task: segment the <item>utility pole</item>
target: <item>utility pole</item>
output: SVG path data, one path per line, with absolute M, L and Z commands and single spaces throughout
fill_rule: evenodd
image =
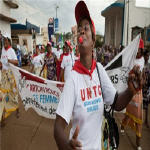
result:
M 60 6 L 56 5 L 56 19 L 57 17 L 57 10 L 59 7 Z
M 129 5 L 130 1 L 129 0 L 127 1 L 128 5 L 128 14 L 127 27 L 127 46 L 128 44 L 128 38 L 129 32 L 128 34 L 129 30 Z

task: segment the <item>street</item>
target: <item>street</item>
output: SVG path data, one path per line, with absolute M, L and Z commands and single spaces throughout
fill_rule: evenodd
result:
M 20 117 L 17 119 L 14 111 L 5 121 L 6 125 L 0 129 L 1 137 L 1 148 L 0 150 L 57 150 L 53 135 L 54 120 L 47 119 L 39 116 L 37 114 L 34 110 L 30 109 L 27 112 L 25 111 L 21 101 L 19 102 L 20 112 Z M 133 132 L 129 129 L 127 129 L 124 135 L 120 135 L 120 141 L 119 150 L 136 150 L 135 143 L 135 136 Z M 144 125 L 143 127 L 142 146 L 143 150 L 149 150 L 150 144 L 149 140 L 150 138 L 150 129 L 147 129 Z M 119 129 L 120 131 L 120 127 L 119 123 L 124 115 L 121 113 L 117 113 L 115 114 Z M 69 127 L 66 131 L 67 135 L 69 132 L 69 130 L 71 126 L 69 126 Z M 149 119 L 150 121 L 150 117 L 149 115 Z M 150 115 L 150 110 L 149 113 Z

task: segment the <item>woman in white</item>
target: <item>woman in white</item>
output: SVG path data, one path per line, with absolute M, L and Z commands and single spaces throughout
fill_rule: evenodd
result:
M 143 101 L 142 90 L 143 82 L 138 88 L 138 90 L 136 94 L 134 96 L 132 100 L 128 105 L 126 109 L 126 111 L 124 119 L 122 121 L 121 127 L 121 131 L 123 134 L 125 126 L 129 126 L 135 133 L 136 135 L 136 141 L 137 149 L 140 150 L 142 149 L 141 146 L 142 127 L 142 113 L 143 115 L 142 105 Z M 142 39 L 140 39 L 140 42 L 138 52 L 136 57 L 135 64 L 136 65 L 138 66 L 140 70 L 141 76 L 142 77 L 144 65 L 145 60 L 144 59 L 143 55 L 144 47 L 144 43 Z M 135 86 L 137 86 L 136 84 Z M 141 79 L 142 81 L 142 78 Z
M 64 81 L 66 81 L 69 75 L 70 71 L 71 71 L 75 61 L 74 56 L 72 51 L 71 53 L 71 43 L 68 41 L 66 41 L 65 44 L 66 53 L 64 55 L 61 65 L 60 79 L 62 79 L 63 73 L 64 75 Z
M 79 1 L 75 9 L 75 14 L 77 25 L 77 32 L 78 46 L 80 54 L 80 60 L 76 61 L 72 70 L 69 76 L 65 82 L 64 88 L 58 106 L 56 113 L 56 118 L 54 128 L 54 135 L 57 145 L 60 150 L 72 150 L 76 149 L 89 150 L 101 150 L 101 128 L 103 115 L 104 103 L 111 105 L 116 102 L 115 106 L 115 110 L 119 111 L 125 108 L 132 98 L 135 90 L 131 81 L 131 76 L 129 76 L 128 87 L 125 91 L 117 96 L 116 91 L 111 82 L 105 70 L 102 65 L 98 62 L 98 68 L 101 78 L 101 84 L 100 84 L 96 67 L 96 61 L 93 59 L 92 54 L 95 42 L 95 28 L 86 5 L 84 1 Z M 67 137 L 64 130 L 70 122 L 72 117 L 72 130 L 71 128 L 69 139 Z M 139 69 L 135 66 L 133 72 L 137 71 Z M 82 42 L 79 42 L 81 38 L 83 39 Z M 102 91 L 103 89 L 103 98 L 102 95 Z M 140 80 L 136 80 L 137 83 Z
M 43 63 L 42 65 L 43 60 L 41 55 L 40 54 L 39 46 L 37 44 L 36 49 L 36 51 L 34 55 L 33 54 L 32 65 L 33 63 L 31 72 L 38 76 L 40 76 L 40 73 L 42 69 Z
M 0 103 L 0 121 L 4 119 L 6 117 L 13 111 L 17 110 L 17 117 L 19 117 L 18 115 L 19 111 L 18 106 L 18 92 L 16 87 L 16 83 L 12 72 L 9 67 L 9 63 L 11 63 L 17 66 L 18 64 L 17 56 L 16 55 L 14 50 L 11 46 L 11 42 L 10 38 L 8 34 L 7 34 L 5 35 L 4 36 L 4 48 L 3 46 L 2 51 L 0 63 L 0 67 L 2 71 L 1 81 L 0 90 L 2 95 L 2 101 Z

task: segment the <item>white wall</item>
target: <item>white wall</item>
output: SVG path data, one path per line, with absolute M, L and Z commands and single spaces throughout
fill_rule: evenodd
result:
M 129 22 L 128 37 L 128 43 L 132 42 L 131 41 L 132 27 L 138 26 L 144 28 L 146 26 L 150 25 L 150 8 L 136 7 L 135 4 L 135 0 L 130 0 L 129 7 Z M 126 47 L 127 43 L 127 31 L 128 15 L 128 3 L 126 3 L 125 14 L 124 29 L 124 34 L 123 43 Z
M 10 23 L 2 20 L 0 20 L 0 29 L 2 34 L 5 34 L 7 32 L 10 36 L 11 34 L 11 32 Z
M 5 22 L 7 21 L 0 20 L 0 29 L 2 34 L 5 34 L 6 32 L 10 35 L 11 35 L 10 22 Z M 0 0 L 0 13 L 8 17 L 10 17 L 10 7 L 6 4 L 2 1 L 4 0 Z
M 23 45 L 23 40 L 27 40 L 27 47 L 29 53 L 30 51 L 33 52 L 33 42 L 32 35 L 28 34 L 20 34 L 22 35 L 18 35 L 19 39 L 19 45 Z
M 4 0 L 0 0 L 0 13 L 1 13 L 6 16 L 9 17 L 10 17 L 10 7 L 6 4 L 2 1 Z
M 45 45 L 47 45 L 48 40 L 49 42 L 48 35 L 48 27 L 45 27 L 41 28 L 41 34 L 43 34 L 43 42 L 41 42 Z
M 43 40 L 44 36 L 42 35 L 38 35 L 37 33 L 36 38 L 36 44 L 38 45 L 39 44 L 43 44 Z

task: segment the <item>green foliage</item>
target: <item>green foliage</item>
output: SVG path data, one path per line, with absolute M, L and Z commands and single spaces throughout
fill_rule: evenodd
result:
M 96 35 L 95 48 L 101 47 L 103 45 L 104 41 L 104 37 L 101 35 Z

